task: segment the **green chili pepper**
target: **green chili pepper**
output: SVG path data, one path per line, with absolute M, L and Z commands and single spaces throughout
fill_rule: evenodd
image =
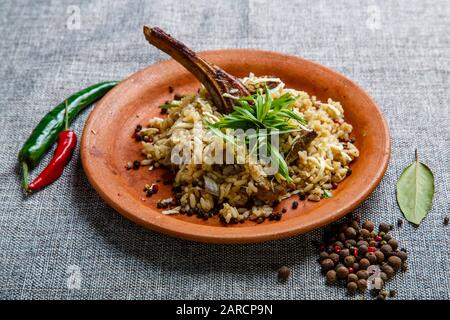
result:
M 36 166 L 45 154 L 52 146 L 55 142 L 59 134 L 64 128 L 64 123 L 66 106 L 65 104 L 67 100 L 67 114 L 69 122 L 73 121 L 78 114 L 86 107 L 99 99 L 120 81 L 108 81 L 96 84 L 74 94 L 61 103 L 45 115 L 32 132 L 20 151 L 18 157 L 22 167 L 24 187 L 26 191 L 28 187 L 28 169 Z

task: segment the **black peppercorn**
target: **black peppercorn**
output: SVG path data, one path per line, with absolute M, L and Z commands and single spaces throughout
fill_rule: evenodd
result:
M 290 273 L 290 269 L 288 267 L 284 266 L 282 266 L 282 267 L 278 269 L 278 276 L 279 280 L 285 282 L 289 277 Z
M 450 221 L 449 217 L 445 217 L 444 220 L 444 225 L 448 225 L 449 223 L 449 219 Z
M 133 169 L 136 170 L 140 168 L 141 164 L 139 160 L 135 160 L 134 162 L 133 160 Z
M 397 221 L 397 226 L 400 227 L 402 226 L 403 222 L 403 220 L 399 218 Z
M 297 201 L 293 201 L 292 204 L 292 209 L 297 209 L 298 205 L 298 202 Z

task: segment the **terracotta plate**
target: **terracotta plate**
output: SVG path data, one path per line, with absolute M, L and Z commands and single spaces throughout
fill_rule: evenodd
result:
M 180 94 L 196 92 L 200 83 L 175 61 L 169 60 L 150 66 L 132 75 L 107 94 L 97 105 L 90 115 L 84 130 L 81 143 L 81 156 L 84 169 L 90 182 L 105 201 L 124 216 L 147 228 L 173 236 L 198 241 L 216 243 L 240 243 L 264 241 L 293 236 L 327 224 L 343 216 L 359 205 L 378 185 L 386 170 L 390 154 L 390 143 L 388 127 L 378 106 L 360 87 L 346 77 L 318 64 L 294 56 L 272 52 L 244 49 L 205 51 L 200 55 L 236 76 L 242 77 L 252 72 L 258 75 L 274 75 L 280 77 L 288 87 L 304 90 L 324 101 L 329 97 L 343 104 L 346 120 L 353 125 L 356 144 L 361 156 L 351 165 L 353 173 L 339 185 L 332 198 L 316 202 L 300 201 L 297 209 L 292 211 L 289 198 L 279 205 L 288 209 L 281 221 L 269 221 L 259 224 L 250 221 L 240 224 L 224 226 L 215 218 L 206 221 L 184 215 L 165 216 L 155 207 L 158 200 L 170 196 L 171 187 L 160 184 L 159 193 L 150 198 L 146 198 L 142 186 L 156 181 L 163 173 L 162 169 L 150 171 L 145 168 L 126 171 L 125 166 L 127 162 L 142 158 L 140 152 L 141 146 L 131 138 L 137 124 L 145 124 L 148 119 L 161 113 L 158 106 L 174 96 L 167 90 L 170 85 Z

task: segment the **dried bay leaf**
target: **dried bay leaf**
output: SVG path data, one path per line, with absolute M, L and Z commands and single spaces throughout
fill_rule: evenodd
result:
M 425 218 L 431 208 L 435 188 L 434 183 L 434 177 L 432 172 L 429 167 L 419 161 L 417 151 L 416 149 L 416 161 L 404 169 L 397 183 L 397 202 L 406 219 L 411 222 L 417 225 Z

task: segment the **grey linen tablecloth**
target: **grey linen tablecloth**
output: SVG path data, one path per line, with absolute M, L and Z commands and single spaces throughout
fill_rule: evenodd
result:
M 142 24 L 161 26 L 197 50 L 240 47 L 273 50 L 299 55 L 338 70 L 357 82 L 371 94 L 383 110 L 390 127 L 393 147 L 389 169 L 379 187 L 356 211 L 364 218 L 395 223 L 401 215 L 395 200 L 395 184 L 403 168 L 413 161 L 414 149 L 418 148 L 422 160 L 432 168 L 436 179 L 436 192 L 432 211 L 418 229 L 407 223 L 393 232 L 409 252 L 409 271 L 397 275 L 386 287 L 398 290 L 398 299 L 450 299 L 449 228 L 442 225 L 449 212 L 450 174 L 449 113 L 450 10 L 448 1 L 275 1 L 258 0 L 238 1 L 17 1 L 3 0 L 0 4 L 0 213 L 0 299 L 81 299 L 173 299 L 177 298 L 198 299 L 368 299 L 369 295 L 348 296 L 343 288 L 326 286 L 310 241 L 321 237 L 322 230 L 280 241 L 248 245 L 208 245 L 171 238 L 142 228 L 125 219 L 105 204 L 89 184 L 82 169 L 78 151 L 61 179 L 43 192 L 27 197 L 23 197 L 18 172 L 16 154 L 32 128 L 47 111 L 75 91 L 102 80 L 122 79 L 138 70 L 168 57 L 145 43 L 142 33 Z M 292 276 L 286 284 L 278 284 L 276 270 L 281 264 L 292 268 Z M 73 125 L 80 136 L 88 112 L 84 112 Z

